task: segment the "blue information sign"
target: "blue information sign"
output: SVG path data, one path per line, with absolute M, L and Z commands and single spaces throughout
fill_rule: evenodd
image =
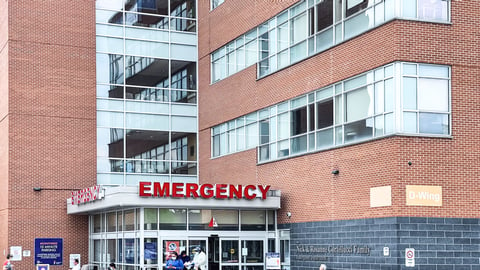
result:
M 149 259 L 156 260 L 157 258 L 157 243 L 155 242 L 145 242 L 144 245 L 144 257 L 145 259 Z
M 35 238 L 35 263 L 38 264 L 59 265 L 63 264 L 63 238 Z

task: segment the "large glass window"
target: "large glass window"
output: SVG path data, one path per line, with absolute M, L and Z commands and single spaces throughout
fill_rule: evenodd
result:
M 396 17 L 441 22 L 449 22 L 449 15 L 450 1 L 440 0 L 324 0 L 320 1 L 300 1 L 291 7 L 258 26 L 245 35 L 241 35 L 239 39 L 245 39 L 245 48 L 241 45 L 232 46 L 230 43 L 220 48 L 211 54 L 212 83 L 234 74 L 256 62 L 257 66 L 258 77 L 263 77 L 289 65 L 302 60 L 309 56 L 323 51 L 348 39 L 353 38 Z M 225 54 L 226 49 L 233 56 L 226 61 Z M 230 63 L 228 71 L 226 62 Z M 243 57 L 245 49 L 245 63 Z M 247 43 L 252 40 L 252 44 Z M 234 57 L 236 51 L 237 58 Z
M 265 211 L 263 210 L 243 210 L 239 213 L 241 213 L 241 230 L 244 231 L 265 231 L 266 227 L 266 218 Z
M 236 129 L 246 123 L 260 126 L 256 139 L 258 151 L 258 161 L 261 162 L 324 149 L 349 143 L 367 140 L 395 133 L 419 135 L 450 135 L 450 68 L 446 66 L 411 63 L 393 63 L 340 82 L 253 113 L 248 116 L 232 120 L 231 123 L 237 123 Z M 227 130 L 227 122 L 212 128 L 212 156 L 216 158 L 223 147 L 221 134 Z M 223 155 L 243 150 L 238 148 L 231 147 L 220 153 Z M 255 133 L 246 132 L 248 139 Z M 248 145 L 247 150 L 254 144 Z
M 450 100 L 449 69 L 444 66 L 440 66 L 421 64 L 403 64 L 403 96 L 404 100 L 403 107 L 403 115 L 404 131 L 410 133 L 430 134 L 449 135 L 450 120 L 449 116 L 450 108 L 449 104 Z
M 186 230 L 187 222 L 187 213 L 186 209 L 175 209 L 171 208 L 173 209 L 159 209 L 159 216 L 160 230 Z
M 144 230 L 157 230 L 158 226 L 158 209 L 154 208 L 145 208 L 144 211 Z
M 181 133 L 188 138 L 188 147 L 197 147 L 190 139 L 196 140 L 196 136 L 190 136 L 197 128 L 190 123 L 196 123 L 197 84 L 196 41 L 196 2 L 192 0 L 170 1 L 143 1 L 97 0 L 96 5 L 96 45 L 97 95 L 97 150 L 98 156 L 97 177 L 99 184 L 110 185 L 135 185 L 140 181 L 162 175 L 172 179 L 176 173 L 187 174 L 192 181 L 196 178 L 196 156 L 180 155 L 181 164 L 171 162 L 171 147 L 175 145 L 178 138 L 176 134 Z M 179 121 L 177 115 L 186 121 Z M 181 53 L 177 53 L 181 46 Z
M 230 230 L 239 231 L 239 223 L 238 210 L 197 210 L 193 209 L 189 211 L 189 230 L 203 230 L 207 229 L 222 230 Z M 215 222 L 216 226 L 213 226 Z

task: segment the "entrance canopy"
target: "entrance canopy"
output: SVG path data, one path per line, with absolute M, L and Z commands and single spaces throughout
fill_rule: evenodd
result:
M 234 193 L 235 190 L 224 184 L 220 189 L 213 185 L 207 184 L 209 187 L 203 189 L 203 185 L 191 184 L 187 184 L 186 188 L 177 190 L 172 186 L 165 186 L 169 190 L 157 188 L 156 183 L 144 183 L 144 185 L 136 186 L 102 187 L 98 186 L 83 190 L 81 194 L 79 193 L 72 194 L 72 198 L 67 199 L 67 214 L 80 214 L 85 215 L 117 209 L 133 207 L 148 207 L 167 208 L 171 207 L 203 209 L 280 209 L 280 198 L 281 192 L 278 190 L 270 190 L 260 186 L 258 189 L 253 186 L 240 188 L 238 193 Z M 82 195 L 82 199 L 77 198 Z M 84 199 L 85 195 L 88 199 Z

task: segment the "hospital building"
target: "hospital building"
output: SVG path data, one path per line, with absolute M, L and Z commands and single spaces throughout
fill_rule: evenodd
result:
M 104 270 L 112 262 L 121 270 L 163 270 L 170 253 L 185 251 L 194 258 L 197 246 L 207 253 L 207 270 L 317 270 L 322 263 L 330 270 L 361 269 L 402 270 L 480 270 L 480 6 L 478 1 L 442 0 L 173 0 L 8 0 L 0 2 L 0 183 L 4 188 L 0 197 L 0 256 L 11 254 L 15 269 L 70 270 L 75 258 Z

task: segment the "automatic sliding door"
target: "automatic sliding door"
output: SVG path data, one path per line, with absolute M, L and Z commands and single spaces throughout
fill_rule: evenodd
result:
M 187 255 L 189 255 L 192 261 L 194 261 L 193 260 L 197 253 L 196 253 L 195 249 L 199 247 L 200 248 L 201 248 L 206 254 L 208 250 L 207 247 L 207 241 L 204 239 L 191 239 L 190 237 L 189 242 L 189 247 L 187 251 Z M 207 253 L 207 264 L 210 256 Z

